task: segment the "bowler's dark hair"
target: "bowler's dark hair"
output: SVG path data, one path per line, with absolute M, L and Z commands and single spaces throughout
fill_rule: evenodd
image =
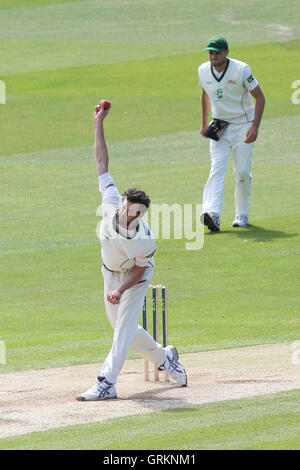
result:
M 143 191 L 137 188 L 130 188 L 123 192 L 122 197 L 133 203 L 140 204 L 148 208 L 151 202 L 149 196 Z

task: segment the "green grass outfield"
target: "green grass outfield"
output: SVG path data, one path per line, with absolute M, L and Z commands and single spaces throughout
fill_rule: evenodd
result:
M 276 342 L 291 342 L 300 339 L 299 316 L 299 257 L 300 253 L 299 178 L 299 106 L 292 103 L 292 82 L 300 79 L 300 37 L 296 13 L 297 1 L 289 0 L 284 5 L 278 0 L 248 2 L 244 0 L 215 1 L 213 13 L 204 1 L 138 0 L 90 1 L 0 0 L 0 43 L 2 55 L 0 78 L 6 85 L 6 105 L 0 105 L 0 194 L 1 227 L 0 248 L 0 338 L 6 345 L 8 363 L 0 365 L 0 373 L 22 370 L 103 361 L 111 344 L 112 332 L 103 307 L 100 251 L 96 235 L 96 210 L 100 202 L 93 156 L 92 106 L 102 97 L 112 100 L 113 106 L 105 125 L 111 161 L 111 172 L 120 190 L 135 185 L 145 188 L 154 203 L 200 204 L 209 169 L 209 145 L 198 133 L 201 118 L 197 66 L 208 58 L 203 49 L 208 38 L 218 33 L 228 36 L 231 56 L 249 63 L 266 96 L 267 103 L 258 141 L 254 148 L 250 229 L 234 230 L 231 226 L 234 214 L 232 162 L 226 176 L 221 234 L 205 233 L 204 249 L 196 251 L 185 251 L 186 240 L 158 240 L 154 281 L 168 286 L 169 337 L 182 353 Z M 292 447 L 299 444 L 287 433 L 285 446 Z M 185 411 L 179 411 L 175 419 L 186 419 Z
M 300 449 L 299 407 L 300 391 L 296 390 L 286 393 L 275 394 L 269 397 L 259 397 L 254 399 L 232 400 L 228 401 L 176 409 L 143 415 L 136 415 L 119 419 L 112 419 L 102 423 L 74 426 L 9 438 L 0 440 L 0 449 L 33 450 L 57 449 L 72 450 L 207 450 L 255 450 L 270 449 L 285 450 Z M 157 429 L 163 430 L 160 434 Z

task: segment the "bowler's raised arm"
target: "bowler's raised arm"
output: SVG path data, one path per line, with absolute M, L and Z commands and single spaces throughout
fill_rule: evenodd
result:
M 94 126 L 95 130 L 94 153 L 94 157 L 97 169 L 98 174 L 99 176 L 107 172 L 108 172 L 108 153 L 107 146 L 105 141 L 103 125 L 103 121 L 109 112 L 111 105 L 108 101 L 102 100 L 94 109 Z

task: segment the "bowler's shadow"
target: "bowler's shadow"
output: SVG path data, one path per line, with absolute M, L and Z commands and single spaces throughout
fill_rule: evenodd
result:
M 277 230 L 270 230 L 251 224 L 246 229 L 234 228 L 231 230 L 226 230 L 218 232 L 221 233 L 231 233 L 240 238 L 251 240 L 255 242 L 267 242 L 272 241 L 278 239 L 286 239 L 298 236 L 298 233 L 290 233 Z
M 176 408 L 183 408 L 189 405 L 185 398 L 180 398 L 168 395 L 168 391 L 174 390 L 174 388 L 181 388 L 183 391 L 187 387 L 181 387 L 175 384 L 170 386 L 166 384 L 160 388 L 155 388 L 142 392 L 130 396 L 126 399 L 135 402 L 142 402 L 144 406 L 160 411 L 175 407 Z M 165 392 L 167 394 L 164 396 Z

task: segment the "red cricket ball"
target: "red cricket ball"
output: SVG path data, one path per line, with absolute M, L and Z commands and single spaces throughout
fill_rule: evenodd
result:
M 106 100 L 101 100 L 100 105 L 102 106 L 103 104 L 104 110 L 108 110 L 110 108 L 111 104 L 112 103 Z

